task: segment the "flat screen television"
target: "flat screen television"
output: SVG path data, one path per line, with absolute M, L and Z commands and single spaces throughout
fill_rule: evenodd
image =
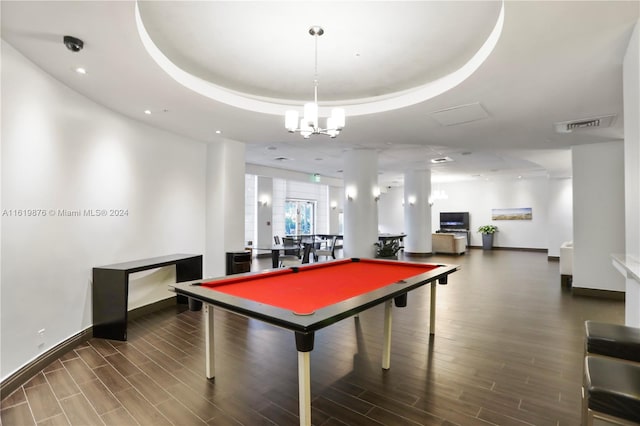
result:
M 468 230 L 470 225 L 469 220 L 469 212 L 440 212 L 440 229 L 463 229 Z

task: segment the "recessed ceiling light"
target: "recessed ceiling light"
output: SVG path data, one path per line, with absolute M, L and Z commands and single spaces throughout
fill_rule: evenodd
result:
M 223 132 L 220 130 L 216 130 L 215 132 L 216 134 L 220 134 Z
M 343 173 L 343 170 L 341 169 L 336 171 L 338 173 Z
M 442 163 L 451 162 L 454 160 L 449 157 L 441 157 L 437 158 L 430 159 L 431 163 L 436 164 Z
M 270 150 L 277 150 L 277 147 L 273 146 L 269 146 L 265 149 Z
M 78 67 L 73 70 L 76 72 L 76 73 L 84 75 L 87 74 L 87 70 L 85 68 L 81 67 Z
M 315 161 L 321 161 L 324 159 L 322 158 L 318 158 L 320 157 L 316 158 L 315 157 Z
M 151 115 L 151 111 L 149 110 L 144 110 L 144 114 L 149 115 Z

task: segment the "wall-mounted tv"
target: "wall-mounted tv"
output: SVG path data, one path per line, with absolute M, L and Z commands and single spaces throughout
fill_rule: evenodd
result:
M 440 229 L 463 229 L 468 230 L 470 225 L 468 212 L 440 212 Z

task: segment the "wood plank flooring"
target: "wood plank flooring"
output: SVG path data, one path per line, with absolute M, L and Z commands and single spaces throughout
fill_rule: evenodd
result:
M 583 345 L 583 322 L 587 319 L 624 323 L 624 302 L 573 296 L 561 288 L 557 262 L 548 262 L 546 254 L 520 251 L 486 251 L 472 249 L 462 256 L 434 256 L 424 261 L 461 264 L 462 269 L 450 276 L 447 286 L 438 286 L 436 336 L 429 338 L 429 287 L 410 293 L 408 308 L 394 309 L 391 370 L 381 370 L 383 307 L 379 306 L 318 332 L 311 358 L 312 394 L 312 418 L 314 425 L 578 425 L 580 421 L 580 391 Z M 1 425 L 298 425 L 297 358 L 293 333 L 216 309 L 216 379 L 208 382 L 204 377 L 204 325 L 202 312 L 178 311 L 173 308 L 142 317 L 129 324 L 128 342 L 93 339 L 58 359 L 1 402 Z M 254 267 L 268 267 L 270 259 L 254 261 Z

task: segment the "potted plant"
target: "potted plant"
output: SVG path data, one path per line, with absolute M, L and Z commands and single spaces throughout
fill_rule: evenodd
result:
M 397 254 L 402 247 L 398 240 L 387 240 L 374 243 L 376 249 L 376 258 L 397 259 Z
M 482 246 L 484 250 L 488 250 L 492 249 L 493 243 L 493 239 L 494 233 L 498 231 L 498 227 L 494 225 L 483 225 L 478 228 L 478 232 L 482 233 L 482 242 L 483 242 Z

